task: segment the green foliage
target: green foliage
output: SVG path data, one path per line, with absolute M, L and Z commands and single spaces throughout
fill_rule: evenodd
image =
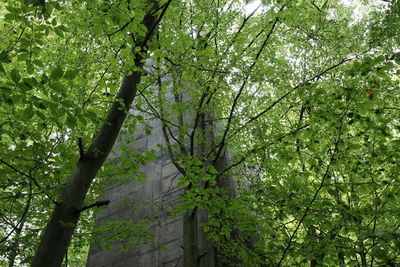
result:
M 345 6 L 345 1 L 262 1 L 262 7 L 253 15 L 242 8 L 247 1 L 172 1 L 150 46 L 149 57 L 154 63 L 141 83 L 135 105 L 121 136 L 119 150 L 102 169 L 86 198 L 87 205 L 97 201 L 103 184 L 145 179 L 139 168 L 157 157 L 154 150 L 139 152 L 129 145 L 138 124 L 149 136 L 153 129 L 146 122 L 147 117 L 159 119 L 170 141 L 161 146 L 183 172 L 178 184 L 186 189 L 173 214 L 183 214 L 196 210 L 206 211 L 209 220 L 201 225 L 216 248 L 222 261 L 230 262 L 233 254 L 248 266 L 306 266 L 316 263 L 328 266 L 361 264 L 364 259 L 371 266 L 393 265 L 399 262 L 399 147 L 400 143 L 399 104 L 399 44 L 399 1 L 392 1 L 385 6 L 378 5 L 380 1 L 366 1 L 353 9 Z M 44 6 L 33 5 L 33 1 L 9 0 L 0 3 L 0 169 L 0 264 L 6 264 L 13 256 L 18 264 L 28 264 L 53 206 L 80 157 L 77 139 L 82 138 L 85 149 L 99 128 L 123 76 L 135 69 L 135 53 L 141 53 L 133 43 L 147 34 L 142 23 L 148 6 L 146 1 L 47 1 Z M 117 241 L 127 248 L 141 244 L 151 244 L 152 234 L 147 228 L 147 221 L 119 221 L 93 227 L 93 211 L 84 211 L 68 253 L 70 265 L 84 265 L 90 234 L 107 249 Z M 236 197 L 230 197 L 228 190 L 218 187 L 218 181 L 231 176 L 237 187 Z M 221 167 L 219 160 L 226 149 L 231 155 L 230 162 Z M 366 10 L 358 17 L 352 12 L 358 8 Z
M 192 154 L 179 144 L 170 145 L 175 154 L 175 161 L 185 172 L 178 184 L 186 187 L 179 210 L 184 214 L 194 210 L 205 210 L 210 218 L 203 228 L 228 263 L 234 253 L 249 266 L 258 266 L 264 262 L 272 266 L 300 266 L 323 260 L 326 266 L 340 265 L 342 258 L 345 265 L 365 260 L 373 264 L 387 264 L 397 261 L 398 248 L 394 244 L 396 237 L 384 242 L 364 236 L 397 229 L 397 205 L 385 196 L 390 190 L 391 200 L 398 180 L 392 174 L 397 173 L 398 161 L 393 159 L 398 141 L 399 66 L 397 62 L 398 34 L 392 34 L 389 39 L 378 41 L 374 34 L 384 31 L 374 16 L 394 16 L 395 3 L 391 9 L 385 10 L 366 5 L 372 12 L 354 21 L 350 10 L 338 3 L 299 1 L 289 1 L 285 3 L 268 3 L 276 8 L 267 9 L 245 20 L 237 8 L 227 9 L 223 12 L 210 14 L 216 7 L 204 9 L 204 2 L 184 3 L 176 4 L 170 12 L 178 12 L 180 16 L 166 17 L 157 44 L 159 50 L 166 53 L 154 53 L 153 60 L 163 62 L 172 78 L 175 92 L 191 95 L 190 101 L 174 101 L 152 102 L 168 126 L 179 124 L 181 136 L 196 136 L 194 143 L 205 149 L 205 156 Z M 227 197 L 225 191 L 214 186 L 221 177 L 221 169 L 216 173 L 211 173 L 207 166 L 216 167 L 214 157 L 219 145 L 225 145 L 232 155 L 231 165 L 227 174 L 237 180 L 238 196 L 234 199 Z M 193 130 L 193 119 L 179 123 L 179 113 L 191 118 L 210 116 L 214 120 Z M 187 21 L 187 27 L 175 27 L 193 14 L 193 19 Z M 388 19 L 386 27 L 395 28 L 397 21 Z M 386 249 L 386 254 L 371 249 L 379 246 Z M 149 91 L 146 100 L 157 99 Z M 215 139 L 210 141 L 209 131 L 213 132 Z M 186 28 L 190 28 L 192 35 L 188 36 Z M 157 75 L 165 75 L 162 69 Z
M 107 250 L 114 246 L 116 241 L 121 248 L 121 249 L 126 250 L 134 246 L 146 244 L 153 245 L 149 240 L 153 237 L 153 233 L 146 228 L 149 222 L 145 220 L 132 222 L 133 221 L 117 221 L 109 222 L 103 225 L 99 226 L 94 229 L 93 238 L 93 242 L 99 244 L 102 248 Z
M 105 23 L 102 10 L 91 9 L 77 1 L 47 2 L 44 7 L 31 5 L 28 1 L 1 1 L 0 8 L 0 65 L 0 111 L 2 115 L 0 121 L 1 170 L 3 174 L 0 180 L 1 195 L 0 246 L 2 264 L 15 254 L 16 265 L 29 262 L 44 226 L 63 187 L 79 159 L 78 138 L 82 138 L 86 149 L 94 134 L 100 126 L 109 106 L 110 100 L 109 95 L 115 95 L 122 73 L 130 68 L 117 58 L 120 51 L 116 52 L 121 45 L 131 40 L 129 36 L 123 35 L 108 37 L 103 34 L 103 30 L 111 32 L 117 29 L 119 25 Z M 82 223 L 78 226 L 69 255 L 69 263 L 78 266 L 83 266 L 88 248 L 92 218 L 92 212 L 83 212 Z M 94 185 L 86 199 L 88 205 L 95 202 L 100 192 L 100 185 Z M 150 151 L 139 157 L 130 163 L 137 166 L 155 157 Z M 119 13 L 118 7 L 114 6 L 114 14 Z M 124 61 L 131 62 L 132 57 L 126 57 Z M 16 235 L 17 229 L 21 229 L 21 233 Z M 107 13 L 108 4 L 104 3 Z

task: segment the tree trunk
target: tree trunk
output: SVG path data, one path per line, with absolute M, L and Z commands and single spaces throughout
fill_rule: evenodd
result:
M 359 254 L 361 259 L 361 265 L 362 267 L 366 267 L 368 266 L 367 261 L 366 254 L 363 249 Z
M 96 136 L 93 142 L 86 152 L 82 151 L 81 156 L 77 164 L 77 169 L 70 177 L 63 190 L 60 201 L 55 206 L 55 208 L 42 236 L 39 246 L 30 267 L 56 267 L 61 266 L 64 257 L 83 208 L 84 199 L 93 180 L 109 154 L 113 146 L 130 107 L 136 94 L 137 86 L 141 79 L 142 71 L 134 71 L 131 75 L 127 76 L 123 80 L 116 98 L 109 111 L 105 121 Z M 147 43 L 157 23 L 154 13 L 157 8 L 156 2 L 150 1 L 153 5 L 147 16 L 143 23 L 149 32 L 144 40 L 137 41 L 135 45 L 140 48 L 144 54 L 147 49 Z M 135 66 L 141 69 L 143 68 L 143 58 L 140 54 L 136 54 L 135 61 Z
M 187 214 L 184 214 L 183 219 L 183 248 L 184 246 L 183 260 L 184 266 L 193 267 L 198 266 L 199 258 L 198 239 L 197 216 L 197 211 L 195 210 Z
M 36 267 L 46 266 L 53 267 L 60 266 L 71 239 L 72 235 L 80 216 L 80 211 L 89 188 L 94 178 L 107 157 L 117 137 L 122 124 L 126 116 L 127 108 L 119 110 L 121 104 L 115 101 L 101 130 L 88 150 L 79 160 L 77 166 L 77 170 L 73 173 L 65 186 L 61 197 L 61 201 L 57 203 L 50 220 L 47 225 L 31 266 Z M 125 107 L 130 107 L 136 92 L 136 87 L 140 80 L 141 74 L 136 72 L 124 79 L 117 98 L 124 99 Z M 143 63 L 137 62 L 137 67 L 142 67 Z

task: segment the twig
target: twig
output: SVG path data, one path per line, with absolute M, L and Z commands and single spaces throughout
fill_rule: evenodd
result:
M 110 202 L 110 200 L 105 200 L 103 201 L 98 201 L 92 204 L 88 205 L 87 205 L 78 210 L 79 213 L 85 210 L 95 207 L 99 207 L 108 205 Z
M 43 190 L 43 193 L 55 204 L 57 203 L 50 195 L 45 192 L 39 184 L 34 177 L 19 170 L 12 165 L 8 163 L 1 159 L 0 158 L 0 162 L 7 166 L 16 172 L 28 178 L 33 181 L 36 186 L 41 190 Z

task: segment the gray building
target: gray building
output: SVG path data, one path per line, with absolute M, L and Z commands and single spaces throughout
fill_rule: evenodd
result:
M 171 211 L 177 200 L 177 196 L 183 192 L 183 188 L 177 186 L 179 172 L 172 163 L 167 153 L 161 150 L 157 145 L 164 142 L 160 121 L 147 121 L 153 128 L 151 135 L 147 135 L 142 127 L 137 130 L 135 136 L 135 141 L 130 145 L 135 147 L 139 153 L 146 150 L 155 149 L 157 154 L 157 160 L 144 166 L 141 170 L 147 177 L 142 181 L 135 181 L 128 183 L 112 183 L 105 187 L 106 194 L 102 197 L 111 201 L 110 205 L 97 215 L 96 221 L 100 224 L 112 221 L 130 221 L 135 222 L 146 220 L 145 227 L 155 234 L 149 242 L 155 244 L 132 246 L 126 250 L 122 250 L 122 244 L 116 244 L 109 250 L 102 250 L 99 244 L 91 244 L 87 266 L 92 267 L 150 266 L 182 266 L 182 256 L 183 252 L 182 243 L 182 216 L 171 216 Z M 162 243 L 161 248 L 156 243 Z
M 171 161 L 170 156 L 166 151 L 161 149 L 159 145 L 166 145 L 165 136 L 162 129 L 161 120 L 148 117 L 144 121 L 152 128 L 151 135 L 146 134 L 144 125 L 138 126 L 133 138 L 133 142 L 129 142 L 127 146 L 134 147 L 138 153 L 148 150 L 155 150 L 157 159 L 142 167 L 141 171 L 147 177 L 141 181 L 132 181 L 128 183 L 113 182 L 105 186 L 105 195 L 101 198 L 110 200 L 110 204 L 101 211 L 96 217 L 96 223 L 100 225 L 112 222 L 132 222 L 133 225 L 145 221 L 142 226 L 154 235 L 145 242 L 138 242 L 124 247 L 123 241 L 117 242 L 108 250 L 103 250 L 99 244 L 95 242 L 91 245 L 88 258 L 87 267 L 113 267 L 132 266 L 149 267 L 153 266 L 172 267 L 183 266 L 183 215 L 174 216 L 172 212 L 178 201 L 177 197 L 183 193 L 183 188 L 176 185 L 181 174 Z M 202 266 L 214 266 L 212 249 L 202 230 L 198 228 L 199 261 Z M 119 144 L 115 144 L 112 158 L 118 161 Z M 182 114 L 186 123 L 192 123 L 191 115 L 187 114 Z M 176 97 L 169 93 L 165 96 L 172 102 L 176 101 Z M 205 214 L 199 213 L 198 220 L 205 221 Z M 180 99 L 184 98 L 187 102 L 188 95 L 181 94 Z M 170 78 L 163 78 L 162 82 L 170 82 Z M 172 135 L 173 130 L 167 134 Z

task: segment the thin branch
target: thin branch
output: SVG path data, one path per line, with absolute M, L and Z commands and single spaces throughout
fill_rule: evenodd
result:
M 324 186 L 324 184 L 331 168 L 331 167 L 335 160 L 335 155 L 336 155 L 338 151 L 338 147 L 341 140 L 341 137 L 343 125 L 343 119 L 338 130 L 338 137 L 335 143 L 334 144 L 334 148 L 331 155 L 329 162 L 323 175 L 320 184 L 314 194 L 313 197 L 307 206 L 305 211 L 303 215 L 299 221 L 295 229 L 291 235 L 289 239 L 289 241 L 284 251 L 278 264 L 277 263 L 277 267 L 281 266 L 282 263 L 285 257 L 287 252 L 291 246 L 292 242 L 304 220 L 308 214 L 309 210 L 310 211 L 313 204 L 317 198 L 319 193 Z
M 28 179 L 33 181 L 34 183 L 50 200 L 51 201 L 55 204 L 58 203 L 44 190 L 43 189 L 33 176 L 32 176 L 21 171 L 16 168 L 12 165 L 8 163 L 1 159 L 0 158 L 0 162 L 7 166 L 16 172 L 28 178 Z
M 19 229 L 20 229 L 19 225 L 22 225 L 24 221 L 29 210 L 30 205 L 32 200 L 32 190 L 33 192 L 32 185 L 32 180 L 29 180 L 29 196 L 23 212 L 20 219 L 15 226 L 15 228 L 13 225 L 13 228 L 4 238 L 0 240 L 0 243 L 2 243 L 8 239 L 13 233 Z
M 141 43 L 146 44 L 148 44 L 147 43 L 155 29 L 161 21 L 167 10 L 169 6 L 172 1 L 173 0 L 167 0 L 169 1 L 165 4 L 163 9 L 160 15 L 155 23 L 153 24 L 152 25 L 145 38 L 143 42 Z
M 95 207 L 107 206 L 110 202 L 110 200 L 106 200 L 102 201 L 98 201 L 92 204 L 88 205 L 85 206 L 77 210 L 79 213 L 85 210 Z
M 263 4 L 259 4 L 256 9 L 246 17 L 244 17 L 243 21 L 238 30 L 233 37 L 231 41 L 226 48 L 223 54 L 225 55 L 230 48 L 234 43 L 237 37 L 241 32 L 245 26 L 246 24 L 249 20 L 256 12 L 261 6 Z
M 319 78 L 331 70 L 345 63 L 354 59 L 355 58 L 346 58 L 338 63 L 324 70 L 305 81 L 294 87 L 282 96 L 275 101 L 263 111 L 251 118 L 226 138 L 227 139 L 231 138 L 251 123 L 255 121 L 266 113 L 291 94 L 295 91 L 299 89 L 303 86 Z M 221 147 L 224 145 L 225 139 L 223 139 L 210 153 L 211 156 L 211 154 L 216 148 Z
M 236 107 L 236 106 L 241 95 L 247 83 L 250 76 L 250 73 L 252 69 L 256 64 L 262 52 L 266 46 L 266 45 L 270 39 L 279 20 L 278 16 L 274 21 L 274 22 L 262 45 L 261 46 L 252 64 L 249 68 L 249 71 L 244 80 L 237 94 L 234 99 L 230 112 L 227 124 L 225 129 L 217 152 L 213 161 L 214 166 L 219 157 L 225 145 L 226 138 L 231 126 L 231 124 Z M 281 11 L 285 6 L 285 5 L 280 9 Z
M 99 80 L 96 84 L 94 88 L 89 94 L 89 95 L 82 105 L 82 109 L 84 109 L 86 104 L 91 100 L 94 93 L 96 91 L 100 84 L 100 82 L 104 77 L 107 72 L 108 72 L 108 68 L 112 65 L 110 64 L 104 71 L 100 76 L 100 78 Z M 118 54 L 117 52 L 114 56 L 114 59 Z
M 273 144 L 273 142 L 271 142 L 262 146 L 251 149 L 248 153 L 239 160 L 231 165 L 221 172 L 220 172 L 216 178 L 217 179 L 223 175 L 225 173 L 231 169 L 239 165 L 249 158 L 249 156 L 260 150 L 262 150 Z M 309 127 L 310 125 L 308 124 L 306 124 L 302 126 L 276 139 L 278 140 L 275 141 L 280 141 L 286 137 L 294 134 L 305 128 Z
M 196 115 L 192 129 L 193 129 L 191 134 L 190 141 L 190 152 L 192 156 L 194 153 L 194 139 L 198 124 L 201 113 L 200 111 L 208 94 L 208 91 L 210 87 L 210 85 L 208 85 L 199 102 Z M 234 43 L 237 37 L 241 32 L 249 20 L 256 12 L 260 7 L 263 4 L 260 4 L 255 10 L 246 17 L 244 17 L 243 21 L 237 32 L 235 34 L 231 41 L 228 45 L 223 53 L 223 55 L 225 55 Z M 221 72 L 217 70 L 220 63 L 221 63 L 222 59 L 220 59 L 217 64 L 216 69 L 213 73 L 211 77 L 212 80 L 218 72 Z M 211 94 L 208 101 L 209 103 L 213 94 Z
M 172 162 L 177 169 L 184 175 L 186 174 L 185 169 L 181 166 L 179 164 L 175 159 L 174 153 L 172 149 L 172 145 L 169 138 L 167 131 L 167 127 L 164 120 L 161 120 L 162 126 L 162 131 L 164 136 L 165 142 L 166 140 L 167 151 Z M 158 91 L 158 96 L 160 99 L 161 95 L 161 78 L 159 75 L 157 79 Z M 160 118 L 164 118 L 162 102 L 160 100 L 160 112 L 159 114 Z M 171 137 L 175 140 L 177 141 L 173 135 L 171 132 Z

